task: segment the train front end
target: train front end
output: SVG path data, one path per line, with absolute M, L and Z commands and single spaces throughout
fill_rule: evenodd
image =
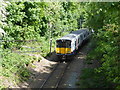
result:
M 63 40 L 56 40 L 56 55 L 59 57 L 57 58 L 62 60 L 63 59 L 67 59 L 67 56 L 70 55 L 71 55 L 71 40 L 67 40 L 61 39 Z

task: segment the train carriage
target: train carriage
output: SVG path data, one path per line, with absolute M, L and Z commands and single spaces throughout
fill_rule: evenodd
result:
M 58 59 L 62 59 L 60 60 L 65 59 L 70 56 L 75 54 L 75 52 L 82 43 L 84 41 L 89 38 L 90 34 L 91 34 L 89 30 L 87 29 L 83 29 L 75 31 L 74 31 L 71 33 L 60 38 L 56 40 L 56 54 L 58 57 Z

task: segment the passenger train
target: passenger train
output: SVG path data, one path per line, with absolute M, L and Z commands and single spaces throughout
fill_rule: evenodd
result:
M 81 44 L 91 36 L 91 32 L 87 29 L 83 29 L 75 31 L 74 31 L 69 34 L 62 37 L 56 40 L 56 54 L 59 60 L 60 59 L 61 60 L 66 59 L 70 56 L 75 54 L 76 50 L 78 50 L 78 47 L 82 45 Z

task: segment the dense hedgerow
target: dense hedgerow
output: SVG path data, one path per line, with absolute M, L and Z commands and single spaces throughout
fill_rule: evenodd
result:
M 83 7 L 87 7 L 86 8 L 84 12 L 85 18 L 86 20 L 85 25 L 87 25 L 92 28 L 94 28 L 95 33 L 93 37 L 94 37 L 95 42 L 94 43 L 95 48 L 88 54 L 87 59 L 90 60 L 96 60 L 101 64 L 99 68 L 91 69 L 90 70 L 88 69 L 83 71 L 82 80 L 81 84 L 82 82 L 83 87 L 92 88 L 102 88 L 100 87 L 107 88 L 116 88 L 120 89 L 120 73 L 118 69 L 120 68 L 120 59 L 119 55 L 120 47 L 119 49 L 120 43 L 120 32 L 119 34 L 120 28 L 120 21 L 119 23 L 120 16 L 119 18 L 120 13 L 119 11 L 120 7 L 119 2 L 114 3 L 108 2 L 110 3 L 85 3 L 87 4 Z

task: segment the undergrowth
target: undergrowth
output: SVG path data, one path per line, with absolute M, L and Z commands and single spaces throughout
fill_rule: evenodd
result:
M 30 75 L 32 74 L 27 67 L 30 64 L 34 61 L 39 61 L 41 60 L 40 56 L 39 58 L 35 56 L 30 55 L 33 54 L 40 55 L 44 57 L 45 57 L 50 53 L 50 44 L 49 39 L 44 38 L 46 37 L 41 37 L 40 39 L 36 41 L 24 42 L 23 45 L 18 46 L 20 47 L 19 49 L 14 47 L 15 48 L 3 49 L 1 47 L 0 58 L 1 58 L 0 63 L 2 67 L 0 67 L 0 77 L 2 77 L 2 80 L 0 80 L 0 84 L 1 84 L 0 88 L 6 87 L 4 86 L 5 82 L 3 81 L 4 79 L 11 83 L 15 83 L 13 84 L 16 85 L 21 82 L 24 81 L 28 80 Z M 52 48 L 51 46 L 52 50 L 51 51 L 54 52 L 55 46 L 55 42 L 57 38 L 60 38 L 58 37 L 54 37 L 54 39 L 52 39 Z M 63 35 L 62 33 L 62 36 L 66 34 L 68 33 L 64 33 Z M 34 51 L 38 51 L 39 52 L 34 52 Z
M 120 73 L 118 69 L 119 69 L 119 56 L 118 51 L 119 49 L 117 41 L 119 36 L 117 32 L 115 32 L 109 28 L 108 31 L 104 30 L 103 31 L 99 31 L 95 36 L 95 41 L 97 42 L 93 43 L 94 48 L 90 51 L 88 55 L 87 54 L 86 62 L 90 62 L 94 60 L 97 60 L 95 61 L 99 62 L 100 66 L 99 67 L 91 68 L 85 68 L 82 72 L 82 76 L 81 74 L 80 80 L 77 84 L 81 87 L 79 88 L 110 88 L 119 89 L 120 87 L 119 88 L 120 82 L 120 77 L 119 79 Z M 88 65 L 91 63 L 85 63 Z M 105 38 L 108 37 L 110 38 Z
M 91 68 L 87 68 L 83 70 L 82 73 L 83 73 L 80 78 L 80 82 L 77 82 L 77 86 L 78 84 L 80 88 L 104 88 L 102 87 L 106 88 L 110 88 L 108 87 L 110 86 L 106 79 L 106 77 L 103 77 L 103 73 L 96 72 L 96 69 Z
M 6 80 L 9 82 L 16 84 L 20 82 L 20 81 L 24 81 L 28 80 L 29 77 L 31 72 L 29 71 L 27 67 L 35 58 L 34 56 L 24 55 L 18 53 L 14 53 L 9 50 L 5 50 L 1 53 L 0 51 L 1 57 L 1 66 L 0 77 L 5 81 L 0 81 L 1 85 L 1 89 L 3 85 L 4 86 Z

